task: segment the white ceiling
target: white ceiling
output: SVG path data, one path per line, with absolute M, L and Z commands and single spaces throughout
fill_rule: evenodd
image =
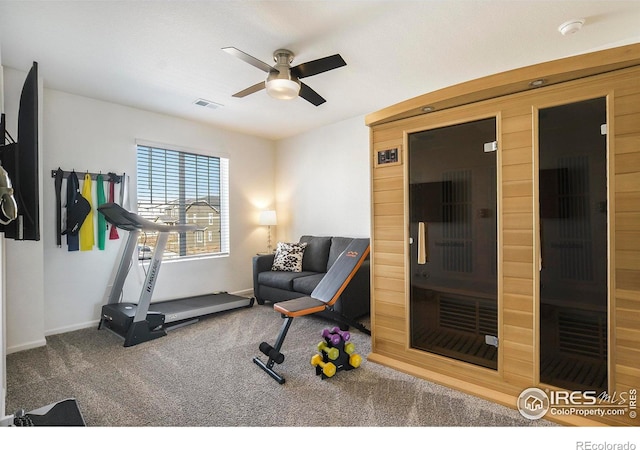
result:
M 3 65 L 26 72 L 33 61 L 37 61 L 45 87 L 194 120 L 274 140 L 349 118 L 361 116 L 424 93 L 486 75 L 567 56 L 640 41 L 640 1 L 442 0 L 408 1 L 311 0 L 285 1 L 10 1 L 0 0 L 0 53 Z M 348 65 L 303 80 L 328 101 L 318 108 L 300 98 L 289 101 L 271 99 L 264 90 L 241 99 L 231 95 L 264 79 L 266 73 L 220 50 L 230 45 L 235 47 L 273 66 L 272 52 L 280 47 L 292 50 L 296 55 L 293 65 L 339 53 Z M 585 18 L 585 25 L 579 33 L 563 37 L 557 30 L 560 24 L 573 18 Z M 225 105 L 216 110 L 192 104 L 198 97 Z

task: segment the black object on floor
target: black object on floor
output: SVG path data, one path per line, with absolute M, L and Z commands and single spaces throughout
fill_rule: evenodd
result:
M 14 415 L 13 426 L 86 426 L 82 415 L 75 399 L 67 399 L 48 406 L 26 413 L 21 412 Z

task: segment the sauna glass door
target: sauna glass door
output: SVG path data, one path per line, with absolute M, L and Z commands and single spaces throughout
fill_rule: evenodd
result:
M 540 226 L 540 382 L 572 390 L 607 390 L 607 272 L 608 262 L 607 239 L 607 162 L 606 130 L 606 99 L 601 98 L 539 110 L 539 192 Z
M 497 369 L 497 267 L 496 118 L 490 118 L 477 121 L 414 133 L 409 136 L 409 174 L 411 295 L 410 299 L 411 347 L 493 369 Z

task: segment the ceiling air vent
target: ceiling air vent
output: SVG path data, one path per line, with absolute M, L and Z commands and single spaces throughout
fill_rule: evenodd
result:
M 194 101 L 195 106 L 196 105 L 209 108 L 211 109 L 215 109 L 219 108 L 223 106 L 222 104 L 207 100 L 200 98 Z

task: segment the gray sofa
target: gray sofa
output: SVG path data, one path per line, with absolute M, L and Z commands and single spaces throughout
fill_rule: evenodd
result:
M 306 235 L 301 237 L 299 241 L 308 243 L 304 253 L 301 272 L 271 271 L 275 254 L 259 255 L 253 257 L 253 273 L 254 295 L 258 304 L 273 303 L 310 295 L 328 270 L 352 240 L 352 238 L 342 237 L 310 236 Z M 343 292 L 334 306 L 334 310 L 339 314 L 351 319 L 355 319 L 368 315 L 370 311 L 370 266 L 368 257 Z M 320 311 L 318 315 L 337 320 L 335 315 Z

